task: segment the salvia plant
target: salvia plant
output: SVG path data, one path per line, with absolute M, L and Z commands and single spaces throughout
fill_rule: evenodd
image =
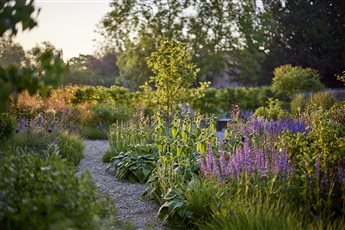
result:
M 293 165 L 289 164 L 289 159 L 286 150 L 277 149 L 272 146 L 272 149 L 267 148 L 265 149 L 251 146 L 248 139 L 244 139 L 243 146 L 237 148 L 235 152 L 229 152 L 221 151 L 220 156 L 212 151 L 212 146 L 209 146 L 206 156 L 199 159 L 201 172 L 204 176 L 214 176 L 221 180 L 237 179 L 241 173 L 256 174 L 264 178 L 270 175 L 278 175 L 286 177 L 294 173 L 294 169 Z

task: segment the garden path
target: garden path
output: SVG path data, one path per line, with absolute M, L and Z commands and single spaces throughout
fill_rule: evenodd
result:
M 119 214 L 119 220 L 122 222 L 131 222 L 135 229 L 165 229 L 158 220 L 156 215 L 159 207 L 154 201 L 141 200 L 140 196 L 147 188 L 147 186 L 136 183 L 123 182 L 116 179 L 114 175 L 106 171 L 108 164 L 103 162 L 102 161 L 102 156 L 109 147 L 108 141 L 90 141 L 85 141 L 84 159 L 82 159 L 78 167 L 77 177 L 86 171 L 90 172 L 99 192 L 105 194 L 114 200 Z

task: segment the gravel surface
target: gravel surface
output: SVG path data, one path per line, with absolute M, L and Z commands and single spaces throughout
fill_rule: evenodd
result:
M 156 215 L 159 207 L 154 201 L 142 200 L 140 197 L 143 192 L 147 189 L 147 186 L 141 184 L 118 181 L 112 173 L 105 172 L 108 164 L 102 162 L 102 156 L 109 147 L 109 143 L 106 141 L 85 141 L 84 159 L 79 163 L 77 176 L 80 176 L 83 172 L 88 171 L 90 172 L 97 187 L 100 193 L 105 193 L 115 201 L 116 207 L 119 213 L 119 219 L 122 223 L 127 221 L 131 222 L 135 229 L 165 229 L 158 220 Z

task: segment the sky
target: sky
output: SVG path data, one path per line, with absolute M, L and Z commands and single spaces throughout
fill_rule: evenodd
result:
M 49 41 L 57 48 L 63 50 L 63 58 L 67 60 L 80 54 L 94 54 L 97 48 L 95 39 L 101 40 L 101 36 L 95 32 L 97 25 L 106 13 L 110 11 L 109 0 L 35 0 L 35 6 L 41 10 L 37 18 L 38 26 L 29 31 L 19 32 L 14 40 L 20 43 L 26 51 L 27 50 L 45 41 Z

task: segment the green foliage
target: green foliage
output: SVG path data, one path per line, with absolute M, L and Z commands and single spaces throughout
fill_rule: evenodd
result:
M 295 116 L 295 117 L 301 114 L 305 111 L 306 99 L 304 95 L 305 94 L 299 93 L 294 95 L 290 103 L 290 110 L 293 116 Z
M 82 127 L 80 133 L 81 131 L 81 136 L 85 138 L 85 139 L 94 140 L 104 140 L 108 139 L 108 129 L 103 129 L 100 127 Z
M 202 90 L 203 96 L 198 98 L 197 100 L 193 100 L 189 102 L 192 108 L 197 111 L 203 114 L 205 113 L 214 114 L 228 112 L 232 104 L 236 104 L 240 106 L 241 109 L 245 111 L 250 110 L 254 110 L 261 106 L 264 106 L 268 98 L 272 97 L 276 98 L 278 95 L 273 92 L 270 87 L 260 87 L 250 88 L 236 87 L 234 88 L 221 88 L 223 89 L 206 88 Z M 285 100 L 283 97 L 280 99 Z M 194 92 L 197 89 L 193 89 Z
M 264 5 L 270 14 L 271 25 L 277 25 L 270 30 L 270 42 L 264 47 L 271 51 L 265 64 L 270 71 L 277 66 L 289 63 L 296 65 L 307 66 L 317 69 L 320 72 L 322 81 L 329 86 L 340 86 L 336 79 L 336 75 L 345 69 L 344 54 L 345 47 L 341 44 L 345 44 L 345 38 L 342 34 L 341 25 L 345 15 L 338 14 L 345 10 L 344 2 L 338 1 L 334 2 L 322 1 L 313 2 L 309 0 L 305 0 L 297 1 L 289 0 L 284 2 L 280 1 L 265 1 Z
M 345 86 L 345 71 L 343 71 L 341 75 L 340 73 L 337 77 L 337 80 L 342 81 L 344 84 Z
M 31 96 L 38 92 L 43 95 L 47 95 L 49 91 L 49 87 L 54 86 L 58 86 L 62 80 L 67 71 L 67 67 L 64 63 L 60 56 L 56 56 L 50 51 L 44 51 L 38 55 L 38 60 L 40 64 L 40 69 L 34 69 L 25 67 L 21 68 L 18 68 L 12 65 L 11 65 L 6 68 L 0 67 L 0 84 L 1 88 L 0 99 L 1 102 L 0 107 L 0 111 L 6 111 L 8 106 L 8 101 L 11 95 L 16 95 L 26 90 L 28 91 Z
M 331 91 L 319 91 L 321 92 L 316 92 L 308 94 L 301 94 L 301 93 L 294 95 L 290 103 L 290 109 L 292 114 L 296 116 L 301 114 L 303 113 L 307 113 L 312 114 L 310 113 L 316 112 L 321 108 L 325 110 L 326 110 L 330 109 L 335 102 L 335 99 Z
M 12 65 L 1 67 L 0 65 L 0 88 L 2 89 L 0 93 L 0 112 L 8 111 L 8 103 L 11 96 L 13 96 L 16 104 L 16 96 L 21 92 L 26 90 L 32 95 L 38 92 L 43 95 L 47 95 L 50 86 L 55 86 L 59 85 L 63 77 L 67 72 L 67 67 L 60 56 L 60 54 L 54 54 L 52 49 L 43 50 L 37 49 L 34 54 L 36 63 L 39 64 L 34 68 L 22 67 L 22 68 Z M 33 1 L 19 1 L 8 0 L 0 2 L 0 36 L 2 37 L 6 31 L 9 31 L 10 36 L 17 34 L 17 24 L 21 23 L 23 30 L 31 29 L 37 25 L 36 21 L 30 16 L 36 11 L 33 5 Z
M 324 88 L 324 86 L 321 82 L 319 73 L 315 70 L 310 68 L 295 67 L 291 65 L 286 65 L 278 67 L 274 70 L 274 77 L 272 81 L 272 89 L 277 92 L 283 94 L 291 96 L 296 93 L 303 91 L 315 91 L 320 90 Z
M 129 151 L 124 153 L 123 151 L 116 156 L 111 158 L 111 163 L 108 169 L 113 169 L 116 173 L 116 177 L 121 180 L 127 179 L 132 182 L 136 182 L 143 183 L 147 181 L 156 166 L 157 159 L 158 157 L 157 152 L 155 148 L 152 144 L 142 145 L 131 146 Z
M 283 103 L 277 99 L 269 98 L 267 105 L 269 107 L 260 107 L 254 112 L 255 116 L 265 118 L 269 120 L 274 120 L 278 119 L 287 118 L 288 117 L 288 113 L 283 109 Z
M 153 89 L 149 86 L 150 82 L 155 88 L 155 89 L 151 96 L 150 100 L 152 100 L 163 110 L 167 113 L 168 117 L 171 116 L 173 111 L 183 100 L 189 92 L 189 89 L 196 77 L 198 70 L 195 65 L 191 63 L 192 58 L 187 49 L 187 46 L 174 40 L 162 40 L 156 52 L 153 52 L 147 60 L 148 67 L 150 67 L 155 75 L 151 77 L 149 81 L 145 83 L 144 90 L 150 93 Z
M 9 140 L 3 145 L 10 149 L 21 148 L 30 153 L 38 154 L 40 156 L 46 156 L 46 150 L 50 144 L 54 144 L 58 147 L 59 155 L 63 160 L 64 159 L 76 166 L 83 157 L 83 152 L 84 148 L 82 140 L 79 136 L 69 133 L 65 132 L 59 133 L 55 132 L 51 133 L 39 131 L 32 131 L 28 132 L 15 134 L 12 139 Z
M 310 113 L 313 112 L 315 112 L 321 108 L 324 110 L 329 110 L 335 102 L 335 99 L 331 91 L 321 91 L 319 92 L 311 93 L 307 99 L 305 106 L 306 111 Z
M 142 85 L 149 80 L 149 77 L 153 75 L 152 70 L 147 66 L 146 58 L 150 57 L 151 53 L 156 50 L 157 43 L 158 43 L 156 39 L 147 34 L 142 33 L 140 37 L 138 42 L 134 43 L 130 42 L 126 43 L 126 49 L 120 53 L 116 64 L 119 66 L 120 72 L 119 78 L 116 79 L 116 83 L 123 85 L 128 88 L 133 90 L 137 90 Z
M 21 150 L 16 150 L 15 152 L 7 151 L 1 151 L 0 159 L 2 163 L 0 167 L 0 189 L 2 192 L 0 198 L 0 225 L 6 229 L 104 229 L 109 217 L 114 211 L 110 203 L 96 194 L 96 189 L 89 174 L 84 174 L 81 178 L 77 179 L 74 175 L 74 170 L 68 166 L 54 154 L 47 156 L 45 160 L 35 155 L 31 155 Z
M 81 87 L 78 87 L 74 93 L 74 95 L 71 99 L 71 103 L 75 104 L 75 105 L 87 102 L 106 102 L 110 100 L 115 102 L 120 103 L 130 104 L 132 96 L 127 88 L 116 86 L 112 86 L 108 88 L 101 86 L 91 87 L 93 86 L 85 86 Z
M 15 122 L 14 118 L 9 115 L 10 114 L 0 113 L 0 140 L 3 140 L 11 137 L 13 134 L 15 130 Z
M 93 106 L 91 112 L 91 116 L 88 121 L 86 121 L 87 125 L 104 125 L 108 126 L 114 123 L 128 120 L 135 113 L 134 109 L 124 104 L 107 103 L 103 103 L 101 104 L 97 104 Z
M 206 218 L 199 225 L 199 229 L 275 229 L 278 227 L 282 229 L 302 229 L 301 216 L 297 215 L 297 211 L 293 210 L 287 201 L 282 199 L 281 195 L 282 181 L 267 180 L 261 181 L 257 178 L 247 175 L 225 184 L 211 179 L 202 180 L 198 189 L 195 190 L 190 202 L 195 203 L 199 203 L 197 195 L 202 193 L 203 190 L 208 196 L 210 201 L 205 206 L 212 215 L 202 215 Z M 205 212 L 207 210 L 199 209 L 195 209 L 196 214 Z
M 7 146 L 12 149 L 14 149 L 17 147 L 24 149 L 28 152 L 33 152 L 38 155 L 43 156 L 45 155 L 45 152 L 44 152 L 49 144 L 54 143 L 54 141 L 58 134 L 54 133 L 50 134 L 51 133 L 37 132 L 26 132 L 24 133 L 19 133 L 15 135 L 14 135 L 12 139 L 8 140 L 8 144 Z
M 103 31 L 119 50 L 123 51 L 119 59 L 118 64 L 123 75 L 123 80 L 127 80 L 126 85 L 131 87 L 136 86 L 144 80 L 148 79 L 151 74 L 149 69 L 145 62 L 145 57 L 150 56 L 157 46 L 160 37 L 182 41 L 187 41 L 190 46 L 193 47 L 193 59 L 199 63 L 204 67 L 203 75 L 209 75 L 210 72 L 218 72 L 216 67 L 224 65 L 223 53 L 219 50 L 224 50 L 225 46 L 231 44 L 232 37 L 228 36 L 232 31 L 223 20 L 231 20 L 234 13 L 225 14 L 222 10 L 230 11 L 232 5 L 216 3 L 210 4 L 199 1 L 195 7 L 191 2 L 185 1 L 173 0 L 167 4 L 164 2 L 147 2 L 143 3 L 139 1 L 127 2 L 112 2 L 112 10 L 106 15 L 102 21 Z M 185 10 L 190 7 L 194 8 L 197 14 L 193 15 Z M 216 27 L 210 25 L 218 22 Z M 210 38 L 209 33 L 215 34 Z M 128 83 L 128 79 L 131 81 L 132 85 Z M 156 10 L 152 11 L 153 6 Z M 184 34 L 182 31 L 188 31 Z
M 236 64 L 231 63 L 232 67 L 232 73 L 237 81 L 244 85 L 249 85 L 253 86 L 267 84 L 267 77 L 263 73 L 263 64 L 268 56 L 265 49 L 267 45 L 266 42 L 269 41 L 271 36 L 268 31 L 273 31 L 275 25 L 273 21 L 266 19 L 269 17 L 269 13 L 259 8 L 257 2 L 250 0 L 241 0 L 234 4 L 233 10 L 236 15 L 233 21 L 237 28 L 240 34 L 240 38 L 233 38 L 243 46 L 239 47 L 234 47 L 234 51 L 231 53 L 237 62 Z M 236 68 L 241 69 L 236 73 Z
M 158 213 L 162 218 L 171 220 L 175 218 L 188 222 L 190 218 L 191 213 L 186 211 L 184 200 L 182 194 L 188 184 L 199 172 L 198 157 L 198 153 L 206 154 L 207 144 L 211 143 L 217 146 L 216 132 L 213 118 L 205 119 L 198 115 L 193 117 L 188 114 L 180 116 L 176 114 L 170 124 L 167 124 L 159 114 L 156 118 L 157 122 L 155 128 L 154 139 L 154 143 L 158 150 L 159 157 L 154 170 L 148 182 L 150 188 L 145 195 L 157 199 L 162 205 Z
M 80 85 L 95 86 L 99 86 L 110 87 L 115 84 L 115 77 L 112 75 L 103 75 L 99 74 L 86 70 L 70 70 L 70 71 L 66 76 L 63 83 L 65 85 Z
M 334 104 L 331 108 L 329 112 L 329 114 L 331 121 L 342 125 L 345 125 L 345 101 L 341 102 L 339 102 Z
M 294 193 L 295 199 L 299 204 L 309 208 L 316 214 L 328 218 L 342 215 L 344 205 L 343 186 L 339 184 L 338 176 L 339 174 L 338 169 L 345 156 L 345 141 L 344 128 L 336 124 L 329 120 L 327 112 L 321 110 L 312 115 L 310 130 L 307 134 L 301 133 L 292 133 L 288 131 L 279 136 L 279 142 L 276 144 L 281 148 L 288 148 L 288 153 L 295 163 L 295 179 L 294 183 L 295 188 L 298 192 Z
M 103 161 L 108 162 L 112 157 L 116 156 L 122 152 L 126 153 L 131 150 L 131 148 L 137 145 L 142 145 L 149 144 L 153 143 L 153 133 L 154 129 L 151 125 L 150 119 L 142 114 L 138 114 L 134 116 L 129 120 L 125 122 L 118 122 L 114 123 L 110 129 L 109 134 L 109 139 L 110 147 L 109 151 L 107 151 L 103 157 Z
M 126 77 L 132 81 L 134 86 L 138 84 L 138 79 L 142 80 L 149 78 L 150 74 L 144 58 L 149 56 L 157 45 L 157 39 L 161 36 L 186 42 L 192 49 L 193 62 L 201 68 L 200 80 L 212 81 L 221 72 L 227 72 L 238 81 L 246 85 L 256 85 L 269 84 L 272 78 L 272 71 L 278 66 L 288 63 L 304 66 L 310 66 L 320 71 L 323 82 L 336 85 L 335 76 L 345 69 L 344 38 L 341 28 L 344 16 L 341 12 L 345 10 L 342 2 L 332 2 L 322 1 L 315 3 L 309 0 L 265 1 L 258 3 L 252 0 L 224 1 L 213 0 L 205 1 L 190 1 L 170 0 L 168 5 L 163 1 L 145 2 L 137 0 L 131 1 L 113 1 L 111 5 L 111 11 L 107 13 L 102 21 L 102 35 L 106 34 L 110 43 L 115 44 L 116 48 L 124 53 L 121 65 Z M 126 86 L 131 85 L 127 81 Z
M 73 163 L 76 167 L 78 165 L 80 161 L 83 157 L 84 146 L 83 141 L 79 136 L 69 133 L 65 132 L 58 134 L 57 142 L 57 146 L 59 147 L 61 157 L 66 160 Z
M 115 80 L 119 74 L 118 72 L 118 68 L 115 63 L 117 59 L 117 55 L 114 51 L 110 50 L 106 50 L 100 54 L 94 55 L 81 55 L 80 53 L 78 57 L 71 58 L 69 61 L 70 67 L 70 71 L 67 75 L 64 81 L 64 85 L 81 85 L 104 86 L 109 87 L 115 84 Z
M 134 85 L 138 84 L 137 79 L 144 79 L 150 76 L 149 70 L 144 60 L 156 48 L 160 36 L 185 42 L 192 48 L 193 61 L 202 69 L 198 81 L 212 81 L 215 76 L 223 71 L 230 72 L 232 76 L 236 75 L 237 79 L 246 84 L 255 84 L 258 77 L 261 73 L 261 66 L 267 55 L 264 48 L 271 38 L 273 23 L 256 3 L 252 1 L 244 0 L 233 2 L 212 0 L 207 2 L 203 1 L 187 1 L 171 0 L 168 5 L 164 2 L 148 2 L 143 3 L 139 1 L 125 2 L 113 2 L 111 11 L 102 19 L 103 31 L 119 50 L 123 50 L 123 58 L 119 59 L 118 64 L 126 75 L 127 79 L 131 79 Z
M 0 66 L 4 67 L 5 68 L 10 65 L 14 65 L 18 67 L 22 66 L 27 60 L 25 54 L 25 52 L 22 46 L 18 43 L 12 42 L 14 41 L 10 38 L 4 37 L 0 39 Z
M 1 21 L 0 26 L 0 36 L 2 36 L 7 30 L 11 36 L 16 35 L 18 30 L 16 25 L 21 24 L 22 26 L 22 30 L 29 30 L 36 26 L 37 22 L 35 20 L 31 15 L 36 11 L 34 7 L 33 1 L 22 1 L 6 0 L 0 2 L 0 17 Z
M 86 136 L 95 134 L 97 136 L 105 136 L 108 131 L 110 125 L 117 122 L 121 122 L 129 120 L 136 112 L 136 107 L 140 107 L 140 101 L 135 99 L 138 97 L 135 93 L 131 93 L 124 87 L 113 86 L 108 88 L 102 86 L 90 87 L 92 86 L 77 87 L 70 101 L 75 106 L 80 109 L 80 123 L 82 126 L 83 131 Z M 92 130 L 96 128 L 100 130 L 98 133 Z
M 195 177 L 184 187 L 180 188 L 176 188 L 170 189 L 163 199 L 165 200 L 164 204 L 160 207 L 159 212 L 159 217 L 165 219 L 169 219 L 169 224 L 173 227 L 179 226 L 181 228 L 186 228 L 195 226 L 199 226 L 208 220 L 212 219 L 215 213 L 212 209 L 213 205 L 217 205 L 218 202 L 220 202 L 219 197 L 219 189 L 216 183 L 211 184 L 200 179 Z

